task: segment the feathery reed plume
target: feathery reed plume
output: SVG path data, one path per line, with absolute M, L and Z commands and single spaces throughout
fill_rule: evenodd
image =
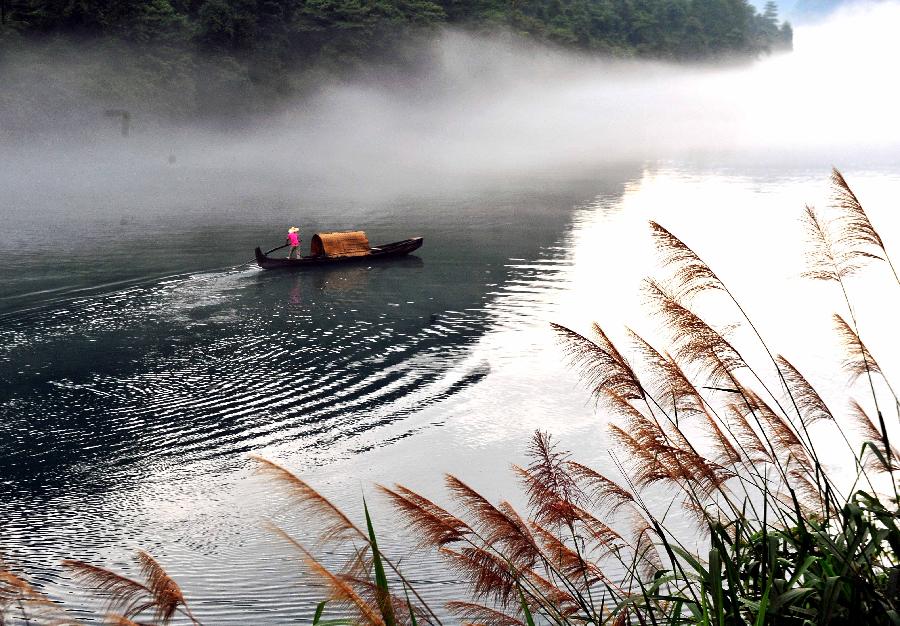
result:
M 457 551 L 446 547 L 440 548 L 440 552 L 449 560 L 450 568 L 469 581 L 476 598 L 489 599 L 504 608 L 517 605 L 518 572 L 512 571 L 509 563 L 499 556 L 481 548 L 472 546 L 462 548 Z
M 833 314 L 834 324 L 842 347 L 844 352 L 843 369 L 850 377 L 850 384 L 854 383 L 859 378 L 864 375 L 881 373 L 880 367 L 858 335 L 840 314 Z
M 612 622 L 611 626 L 627 626 L 631 623 L 629 620 L 629 613 L 628 609 L 623 609 L 618 613 L 614 622 Z M 635 615 L 638 617 L 640 626 L 645 626 L 646 622 L 643 618 L 642 614 L 638 611 L 635 611 Z
M 536 523 L 532 523 L 531 526 L 533 531 L 540 539 L 545 548 L 544 553 L 548 561 L 555 569 L 563 574 L 573 585 L 581 588 L 591 585 L 604 578 L 602 573 L 598 567 L 586 560 L 575 550 L 569 547 L 553 533 Z
M 664 317 L 673 340 L 675 360 L 689 363 L 699 368 L 706 378 L 713 380 L 730 380 L 730 373 L 747 366 L 738 352 L 723 336 L 690 310 L 678 302 L 664 287 L 654 280 L 645 280 L 645 290 L 651 301 Z
M 395 508 L 403 514 L 407 522 L 408 527 L 420 534 L 420 546 L 429 545 L 438 547 L 461 541 L 471 534 L 472 530 L 466 523 L 426 498 L 400 485 L 395 485 L 395 491 L 378 484 L 377 489 L 389 497 Z
M 540 556 L 540 551 L 527 526 L 519 521 L 518 516 L 514 518 L 492 504 L 470 487 L 457 478 L 448 474 L 446 478 L 446 483 L 451 492 L 466 508 L 477 521 L 477 530 L 488 546 L 502 545 L 504 554 L 520 569 L 530 569 Z M 512 507 L 506 505 L 507 511 L 511 511 Z
M 746 403 L 746 411 L 755 413 L 760 418 L 767 428 L 768 439 L 775 449 L 788 455 L 788 465 L 791 458 L 795 460 L 808 470 L 812 470 L 813 464 L 808 455 L 805 446 L 787 419 L 773 409 L 757 394 L 753 390 L 739 385 L 739 389 Z
M 662 256 L 663 265 L 673 273 L 672 277 L 677 290 L 674 294 L 677 300 L 689 299 L 697 293 L 710 289 L 725 290 L 723 283 L 707 264 L 689 247 L 671 232 L 654 221 L 650 221 L 651 231 L 658 250 Z
M 846 247 L 846 256 L 850 258 L 859 257 L 864 260 L 873 258 L 884 260 L 888 260 L 887 252 L 880 236 L 873 226 L 857 197 L 839 170 L 833 167 L 831 176 L 832 188 L 832 202 L 834 207 L 842 211 L 837 219 L 838 233 L 837 241 L 842 247 Z M 870 252 L 872 248 L 877 249 L 881 254 Z
M 629 453 L 634 483 L 642 488 L 658 482 L 663 482 L 688 491 L 698 489 L 707 497 L 735 474 L 709 462 L 690 450 L 676 448 L 668 444 L 660 442 L 660 436 L 648 420 L 639 431 L 630 433 L 615 425 L 609 427 L 611 434 L 624 449 Z
M 790 483 L 800 497 L 800 503 L 808 513 L 806 516 L 809 519 L 819 519 L 822 517 L 821 512 L 825 509 L 825 505 L 822 495 L 821 489 L 813 482 L 809 478 L 806 472 L 794 468 L 789 471 Z
M 596 558 L 602 558 L 624 547 L 624 540 L 620 534 L 588 512 L 582 509 L 576 509 L 578 519 L 581 523 L 580 531 L 585 532 L 600 550 L 591 550 L 598 553 Z
M 614 481 L 586 466 L 570 460 L 568 466 L 573 475 L 585 485 L 582 492 L 586 493 L 594 506 L 612 514 L 624 504 L 634 502 L 634 496 L 626 489 L 620 486 Z
M 631 329 L 626 329 L 644 359 L 654 372 L 650 377 L 650 385 L 654 389 L 650 395 L 663 407 L 674 412 L 675 417 L 699 415 L 706 421 L 711 430 L 718 456 L 715 462 L 723 464 L 736 463 L 743 458 L 735 448 L 731 441 L 722 431 L 711 414 L 707 411 L 703 397 L 678 364 L 670 355 L 660 353 L 649 343 Z
M 734 476 L 733 472 L 701 456 L 678 428 L 672 428 L 666 431 L 656 422 L 635 411 L 630 416 L 627 422 L 628 432 L 615 425 L 610 426 L 611 434 L 631 453 L 635 474 L 635 483 L 642 487 L 660 481 L 666 481 L 680 487 L 699 488 L 704 495 L 708 496 L 730 478 Z
M 898 462 L 900 462 L 900 453 L 890 443 L 885 433 L 877 427 L 863 408 L 854 398 L 849 404 L 849 414 L 858 433 L 862 436 L 864 440 L 878 446 L 884 453 L 886 464 L 882 462 L 869 451 L 865 456 L 864 466 L 869 470 L 877 472 L 892 471 L 898 469 Z
M 703 411 L 703 401 L 698 389 L 692 384 L 676 361 L 670 355 L 661 353 L 648 342 L 630 328 L 625 328 L 627 332 L 645 363 L 650 366 L 652 373 L 649 377 L 649 384 L 644 385 L 651 388 L 650 395 L 664 408 L 674 411 L 677 416 L 689 416 Z
M 699 535 L 704 537 L 708 537 L 710 533 L 709 527 L 711 520 L 719 521 L 723 511 L 717 506 L 708 502 L 702 502 L 695 498 L 690 494 L 686 494 L 680 501 L 681 506 L 697 523 L 696 527 Z
M 459 617 L 463 626 L 525 626 L 525 623 L 514 617 L 502 612 L 480 604 L 460 601 L 451 601 L 446 604 L 447 610 Z
M 834 420 L 833 415 L 818 393 L 803 375 L 783 356 L 779 355 L 777 359 L 778 366 L 781 370 L 786 382 L 789 386 L 797 406 L 800 412 L 800 416 L 804 424 L 808 426 L 820 420 Z
M 375 626 L 386 626 L 379 610 L 377 603 L 371 603 L 361 596 L 345 578 L 332 572 L 318 561 L 305 547 L 278 526 L 271 525 L 271 529 L 279 535 L 300 553 L 307 568 L 313 575 L 324 583 L 329 590 L 329 600 L 354 610 L 365 623 Z
M 666 447 L 688 445 L 678 429 L 673 429 L 671 438 L 654 417 L 648 417 L 621 397 L 607 393 L 605 406 L 612 412 L 623 418 L 625 425 L 633 436 L 638 442 L 647 446 L 649 450 L 654 451 L 659 446 Z
M 138 581 L 115 573 L 109 570 L 82 561 L 71 559 L 65 559 L 62 564 L 72 570 L 76 581 L 94 589 L 107 597 L 108 607 L 107 611 L 119 613 L 129 619 L 156 607 L 157 603 L 150 588 Z
M 526 552 L 533 549 L 537 551 L 533 559 L 543 558 L 539 545 L 530 530 L 530 525 L 513 507 L 508 501 L 501 501 L 497 507 L 501 514 L 511 521 L 519 531 L 520 535 L 516 535 L 501 538 L 499 543 L 503 545 L 506 555 L 518 556 L 516 549 L 525 550 L 523 565 L 519 569 L 526 570 L 533 566 L 532 557 Z M 518 567 L 519 561 L 514 559 L 513 563 Z
M 0 609 L 6 604 L 16 601 L 20 598 L 30 596 L 33 592 L 31 585 L 22 578 L 7 570 L 2 561 L 0 561 Z
M 14 605 L 21 612 L 25 625 L 29 624 L 31 619 L 40 620 L 40 624 L 65 624 L 71 626 L 77 626 L 76 622 L 66 617 L 59 607 L 44 594 L 33 587 L 28 581 L 12 572 L 0 555 L 0 626 L 5 625 L 6 611 Z M 18 622 L 9 622 L 13 624 Z
M 750 455 L 750 462 L 761 462 L 776 463 L 770 449 L 763 441 L 760 435 L 752 426 L 747 416 L 747 410 L 745 406 L 737 403 L 730 403 L 727 408 L 727 415 L 731 418 L 729 428 L 744 451 Z
M 168 622 L 174 615 L 179 606 L 187 607 L 186 601 L 180 588 L 155 559 L 145 551 L 138 550 L 138 559 L 142 572 L 152 595 L 156 602 L 154 617 L 164 623 Z
M 709 435 L 713 442 L 713 450 L 717 453 L 714 462 L 720 465 L 733 465 L 739 463 L 745 459 L 732 442 L 731 438 L 725 434 L 719 426 L 716 419 L 707 411 L 703 411 L 702 415 L 706 424 L 709 429 Z
M 533 570 L 525 573 L 529 582 L 538 592 L 541 598 L 544 599 L 554 607 L 554 612 L 562 616 L 568 616 L 578 612 L 579 608 L 578 602 L 572 594 L 559 588 L 551 582 Z
M 828 228 L 814 207 L 806 206 L 803 219 L 807 234 L 809 249 L 806 255 L 807 268 L 802 275 L 808 279 L 841 282 L 843 278 L 855 272 L 860 266 L 850 258 L 848 258 L 836 247 Z
M 288 492 L 296 502 L 323 521 L 327 521 L 321 529 L 319 537 L 321 541 L 342 540 L 360 538 L 368 543 L 368 536 L 347 518 L 343 512 L 326 498 L 304 481 L 283 466 L 257 455 L 249 456 L 259 463 L 259 471 L 275 479 L 277 483 L 286 488 Z
M 656 533 L 652 525 L 641 517 L 638 517 L 636 522 L 633 527 L 633 534 L 634 538 L 632 543 L 635 547 L 635 557 L 637 561 L 639 569 L 645 580 L 652 580 L 659 571 L 663 570 L 663 565 L 653 537 Z
M 514 465 L 514 470 L 522 477 L 529 497 L 529 506 L 539 524 L 562 523 L 571 526 L 575 517 L 574 508 L 584 502 L 585 497 L 574 478 L 569 472 L 567 465 L 569 454 L 560 452 L 547 433 L 537 431 L 533 436 L 527 453 L 533 462 L 525 469 Z
M 641 399 L 644 394 L 640 384 L 631 367 L 598 325 L 593 323 L 592 327 L 596 340 L 592 340 L 562 325 L 550 323 L 559 337 L 566 355 L 572 367 L 579 371 L 581 379 L 592 388 L 594 397 L 598 397 L 610 390 L 621 396 L 630 399 Z
M 680 476 L 660 461 L 659 455 L 669 452 L 663 447 L 654 445 L 654 450 L 647 449 L 643 444 L 617 425 L 613 424 L 609 426 L 610 434 L 625 450 L 629 455 L 635 471 L 633 479 L 636 485 L 643 487 L 653 483 L 665 481 L 680 486 Z

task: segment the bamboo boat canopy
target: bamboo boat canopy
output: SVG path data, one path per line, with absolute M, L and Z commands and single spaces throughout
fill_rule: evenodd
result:
M 311 252 L 312 256 L 325 255 L 331 257 L 362 256 L 369 254 L 370 245 L 366 234 L 362 231 L 339 231 L 337 232 L 330 232 L 316 233 L 311 240 Z

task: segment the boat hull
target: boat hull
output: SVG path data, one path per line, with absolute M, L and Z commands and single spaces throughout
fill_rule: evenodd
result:
M 368 254 L 353 256 L 329 256 L 325 255 L 301 257 L 296 259 L 278 258 L 266 256 L 258 246 L 255 250 L 256 263 L 263 269 L 273 269 L 302 268 L 329 265 L 379 261 L 406 255 L 420 248 L 423 242 L 423 237 L 416 237 L 380 246 L 373 247 Z

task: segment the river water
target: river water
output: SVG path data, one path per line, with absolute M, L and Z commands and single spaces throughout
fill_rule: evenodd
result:
M 895 257 L 900 249 L 900 161 L 885 140 L 870 154 L 859 145 L 845 153 L 843 139 L 832 149 L 808 145 L 803 154 L 729 151 L 660 159 L 605 161 L 575 174 L 498 175 L 472 183 L 372 195 L 313 181 L 298 182 L 234 165 L 212 167 L 195 158 L 147 163 L 147 151 L 118 144 L 86 169 L 104 175 L 86 179 L 54 162 L 37 184 L 17 186 L 8 175 L 0 248 L 0 551 L 59 597 L 81 605 L 58 561 L 72 557 L 135 573 L 131 556 L 138 547 L 153 553 L 182 585 L 197 615 L 208 624 L 282 624 L 307 622 L 322 591 L 302 584 L 306 576 L 296 556 L 265 525 L 272 519 L 306 542 L 316 527 L 254 471 L 250 453 L 283 462 L 357 516 L 365 494 L 387 545 L 403 551 L 398 525 L 373 490 L 374 483 L 400 482 L 440 499 L 443 472 L 455 473 L 493 499 L 522 500 L 508 464 L 522 462 L 529 435 L 546 429 L 583 462 L 610 469 L 604 421 L 563 359 L 549 322 L 586 330 L 594 319 L 619 338 L 626 323 L 651 336 L 659 329 L 644 311 L 639 281 L 659 273 L 646 225 L 655 218 L 695 247 L 734 289 L 769 340 L 838 397 L 829 315 L 842 305 L 837 293 L 804 280 L 801 217 L 804 204 L 826 204 L 831 164 L 841 165 Z M 248 262 L 255 244 L 273 248 L 296 222 L 306 243 L 314 230 L 364 228 L 376 245 L 420 234 L 426 243 L 415 255 L 397 261 L 295 272 L 263 271 Z M 900 345 L 891 324 L 900 299 L 884 267 L 876 266 L 852 284 L 861 322 L 872 331 L 871 345 L 887 371 L 900 372 Z M 428 598 L 445 599 L 457 592 L 452 573 L 422 554 L 410 556 L 411 569 Z M 712 310 L 727 325 L 734 312 Z

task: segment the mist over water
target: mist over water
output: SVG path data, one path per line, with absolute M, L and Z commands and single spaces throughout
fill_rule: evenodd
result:
M 402 481 L 429 494 L 439 494 L 442 471 L 456 472 L 495 499 L 518 497 L 507 463 L 520 462 L 527 437 L 536 427 L 551 431 L 586 463 L 609 467 L 601 421 L 563 363 L 548 321 L 584 328 L 595 318 L 614 333 L 625 323 L 655 327 L 640 315 L 639 280 L 655 269 L 645 222 L 657 218 L 699 250 L 746 301 L 767 337 L 839 398 L 844 388 L 828 378 L 831 346 L 822 343 L 836 296 L 802 282 L 797 216 L 805 203 L 823 204 L 829 166 L 842 167 L 892 250 L 898 250 L 900 99 L 890 64 L 899 52 L 900 2 L 861 5 L 795 31 L 795 52 L 748 63 L 694 67 L 637 61 L 602 60 L 500 38 L 445 32 L 422 54 L 424 70 L 412 77 L 380 72 L 351 83 L 330 85 L 263 118 L 232 128 L 179 124 L 136 112 L 129 138 L 102 111 L 112 101 L 82 100 L 77 108 L 0 135 L 0 537 L 0 551 L 30 566 L 52 590 L 67 588 L 57 563 L 68 556 L 123 569 L 133 548 L 147 548 L 168 567 L 210 624 L 282 624 L 309 614 L 321 594 L 316 589 L 287 593 L 302 576 L 291 557 L 259 524 L 272 517 L 304 537 L 302 519 L 251 472 L 245 455 L 255 451 L 290 465 L 354 512 L 371 481 Z M 314 230 L 365 228 L 374 244 L 424 234 L 425 247 L 403 263 L 296 273 L 263 272 L 248 263 L 254 244 L 280 245 L 284 226 L 300 224 L 305 245 Z M 895 297 L 878 290 L 877 274 L 858 288 L 862 323 L 889 330 Z M 412 561 L 429 597 L 444 600 L 454 584 L 440 565 Z M 896 337 L 887 333 L 875 345 L 885 370 L 898 371 Z
M 2 149 L 6 166 L 0 175 L 5 188 L 25 194 L 55 184 L 102 190 L 132 189 L 154 178 L 167 177 L 176 187 L 186 171 L 196 179 L 198 170 L 239 172 L 242 187 L 262 178 L 279 177 L 311 188 L 326 182 L 357 198 L 464 185 L 500 176 L 561 175 L 590 172 L 599 165 L 624 160 L 655 160 L 729 153 L 748 159 L 799 159 L 831 151 L 838 160 L 894 151 L 900 143 L 895 113 L 900 103 L 900 92 L 884 63 L 900 54 L 894 33 L 900 24 L 900 3 L 856 4 L 820 23 L 796 28 L 795 51 L 750 62 L 696 67 L 639 61 L 602 60 L 504 38 L 486 38 L 447 31 L 422 50 L 422 69 L 406 76 L 375 70 L 367 80 L 323 86 L 319 94 L 284 105 L 282 112 L 254 120 L 250 128 L 239 122 L 214 130 L 165 123 L 147 114 L 135 114 L 131 138 L 118 138 L 118 121 L 101 115 L 114 101 L 80 101 L 81 119 L 64 129 L 45 119 L 24 142 L 13 134 Z M 241 192 L 236 181 L 209 192 L 214 195 Z M 172 155 L 178 167 L 164 167 Z

